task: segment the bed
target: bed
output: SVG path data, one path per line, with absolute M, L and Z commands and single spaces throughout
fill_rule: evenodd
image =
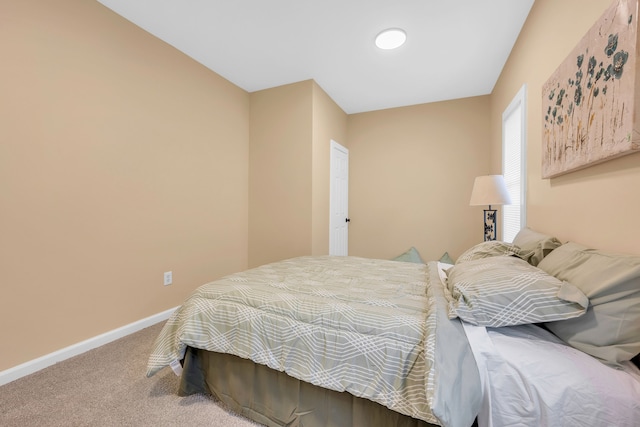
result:
M 237 273 L 199 287 L 169 319 L 155 342 L 149 359 L 147 377 L 169 366 L 181 377 L 179 394 L 210 393 L 239 413 L 266 426 L 464 426 L 541 425 L 568 426 L 601 425 L 634 426 L 640 418 L 640 372 L 630 360 L 640 352 L 640 258 L 605 254 L 524 229 L 512 243 L 485 242 L 467 250 L 453 265 L 436 261 L 424 263 L 349 257 L 313 256 L 293 258 Z M 623 313 L 620 319 L 611 315 L 612 310 Z

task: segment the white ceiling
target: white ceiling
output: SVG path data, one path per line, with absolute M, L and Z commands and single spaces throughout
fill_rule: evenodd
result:
M 102 4 L 249 92 L 310 79 L 314 79 L 347 114 L 490 94 L 535 0 L 200 0 L 97 0 Z M 397 50 L 383 51 L 374 46 L 374 38 L 381 30 L 397 26 L 407 32 L 407 42 Z

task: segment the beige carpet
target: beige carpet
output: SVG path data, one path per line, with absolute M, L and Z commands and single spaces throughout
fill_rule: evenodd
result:
M 227 410 L 209 396 L 197 395 L 186 397 L 177 396 L 178 379 L 168 367 L 151 378 L 145 376 L 147 358 L 152 344 L 162 325 L 158 324 L 0 387 L 0 426 L 191 426 L 255 427 L 259 425 Z

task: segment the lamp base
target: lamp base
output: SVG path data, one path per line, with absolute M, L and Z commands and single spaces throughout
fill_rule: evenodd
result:
M 497 237 L 497 211 L 492 209 L 490 205 L 489 208 L 484 210 L 484 241 L 495 241 Z

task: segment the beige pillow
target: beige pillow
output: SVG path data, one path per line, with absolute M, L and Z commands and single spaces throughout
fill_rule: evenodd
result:
M 456 260 L 456 265 L 473 260 L 498 256 L 520 256 L 521 250 L 513 244 L 501 241 L 484 241 L 486 242 L 479 243 L 468 249 Z
M 538 267 L 561 280 L 569 282 L 578 287 L 590 300 L 590 305 L 585 315 L 579 318 L 547 323 L 548 329 L 572 346 L 605 361 L 616 363 L 631 359 L 640 352 L 640 257 L 618 255 L 588 248 L 575 243 L 569 242 L 555 249 L 542 260 Z
M 562 243 L 554 237 L 540 233 L 531 229 L 532 228 L 525 227 L 517 233 L 513 241 L 513 244 L 519 247 L 523 253 L 530 254 L 529 258 L 526 260 L 532 265 L 537 266 L 541 260 L 553 250 L 562 245 Z

